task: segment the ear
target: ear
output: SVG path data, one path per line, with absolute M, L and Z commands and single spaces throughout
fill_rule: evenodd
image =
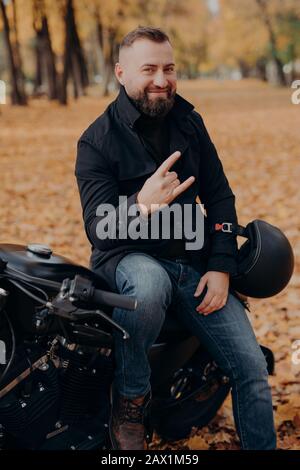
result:
M 123 70 L 119 62 L 118 61 L 115 65 L 115 75 L 117 79 L 121 85 L 124 85 L 123 76 Z

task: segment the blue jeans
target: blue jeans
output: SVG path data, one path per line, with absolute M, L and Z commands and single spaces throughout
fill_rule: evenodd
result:
M 171 310 L 192 334 L 196 336 L 231 381 L 233 411 L 236 428 L 243 449 L 276 449 L 276 434 L 274 426 L 271 391 L 269 386 L 266 360 L 259 346 L 243 305 L 230 293 L 226 305 L 222 308 L 206 316 L 200 314 L 194 309 L 201 303 L 193 295 L 200 280 L 201 276 L 193 267 L 182 259 L 172 260 L 152 257 L 146 253 L 128 253 L 123 257 L 116 268 L 116 283 L 120 293 L 136 297 L 138 302 L 137 310 L 133 311 L 117 308 L 113 312 L 113 319 L 122 325 L 130 335 L 130 340 L 123 341 L 120 332 L 114 331 L 116 365 L 114 385 L 122 395 L 133 398 L 146 394 L 150 389 L 150 378 L 151 372 L 148 360 L 148 352 L 158 336 L 164 321 L 167 309 L 171 304 Z

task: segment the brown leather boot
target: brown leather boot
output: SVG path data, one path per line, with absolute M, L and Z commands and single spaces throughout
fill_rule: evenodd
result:
M 147 450 L 147 445 L 145 439 L 145 428 L 144 421 L 146 412 L 151 400 L 151 391 L 145 396 L 132 399 L 123 396 L 114 391 L 112 398 L 112 408 L 109 429 L 110 437 L 112 445 L 112 449 L 125 450 Z

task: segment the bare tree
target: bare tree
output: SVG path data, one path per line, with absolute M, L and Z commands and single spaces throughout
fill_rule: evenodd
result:
M 27 105 L 27 99 L 25 91 L 23 75 L 21 68 L 21 64 L 20 53 L 18 58 L 16 55 L 16 47 L 11 38 L 11 30 L 7 14 L 6 7 L 4 0 L 0 0 L 0 7 L 4 28 L 4 38 L 6 46 L 7 52 L 9 69 L 10 73 L 11 89 L 11 100 L 13 105 Z M 14 10 L 15 19 L 16 18 L 16 14 Z M 17 28 L 16 23 L 14 27 Z M 15 28 L 15 32 L 18 30 Z
M 255 0 L 258 6 L 262 16 L 262 19 L 264 23 L 268 33 L 271 49 L 271 55 L 275 65 L 279 84 L 284 86 L 286 83 L 284 74 L 282 61 L 280 59 L 278 51 L 276 36 L 274 30 L 268 10 L 267 5 L 267 0 Z
M 117 40 L 116 42 L 117 33 L 116 29 L 112 27 L 106 27 L 102 25 L 99 14 L 97 14 L 96 17 L 97 34 L 103 61 L 103 96 L 107 96 L 109 93 L 109 88 L 110 84 L 114 79 L 114 63 L 116 62 L 117 48 Z
M 60 98 L 60 102 L 63 104 L 67 104 L 67 88 L 68 80 L 71 76 L 73 83 L 74 95 L 75 99 L 84 94 L 84 90 L 89 84 L 87 68 L 81 43 L 77 30 L 74 11 L 73 0 L 66 0 L 64 13 L 65 29 L 65 39 L 64 62 L 64 69 L 62 79 Z
M 52 46 L 44 0 L 33 0 L 33 25 L 36 35 L 35 52 L 36 50 L 36 72 L 34 88 L 34 92 L 37 93 L 44 85 L 47 89 L 48 98 L 51 100 L 58 98 L 58 84 L 55 60 L 55 55 L 53 51 Z
M 95 18 L 96 22 L 96 26 L 98 41 L 100 48 L 102 58 L 103 72 L 103 96 L 107 96 L 110 90 L 110 86 L 112 82 L 116 83 L 114 72 L 114 65 L 118 59 L 118 50 L 119 44 L 118 39 L 119 33 L 117 26 L 110 25 L 110 26 L 105 25 L 101 20 L 101 17 L 98 9 L 96 9 L 94 13 Z M 122 20 L 124 19 L 124 10 L 120 7 L 116 13 L 116 17 L 118 20 L 115 24 L 122 24 Z
M 18 80 L 19 84 L 22 93 L 25 97 L 25 79 L 23 71 L 23 63 L 20 48 L 19 36 L 18 31 L 18 25 L 17 14 L 16 1 L 12 0 L 13 16 L 13 28 L 15 39 L 13 44 L 14 54 L 18 76 Z

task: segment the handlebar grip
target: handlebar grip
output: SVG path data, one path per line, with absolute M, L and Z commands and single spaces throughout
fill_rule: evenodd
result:
M 108 306 L 117 307 L 126 309 L 131 310 L 135 310 L 137 306 L 137 300 L 135 297 L 131 297 L 124 295 L 101 290 L 95 288 L 92 297 L 92 301 L 96 303 L 102 304 Z

